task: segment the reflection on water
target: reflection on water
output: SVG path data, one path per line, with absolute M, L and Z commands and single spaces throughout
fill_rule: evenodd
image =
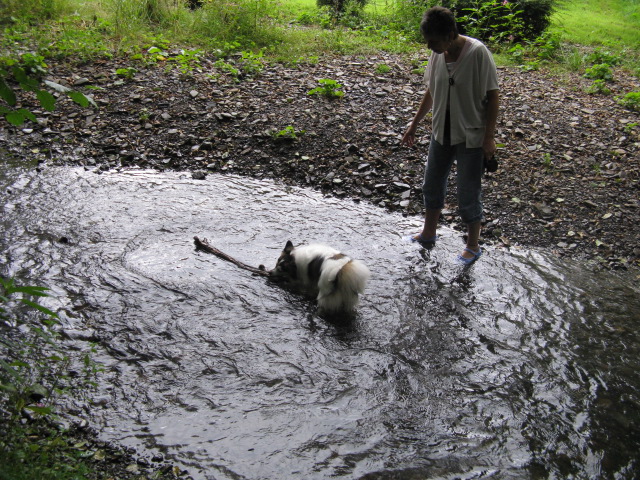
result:
M 383 479 L 472 478 L 637 478 L 640 470 L 640 342 L 637 331 L 640 303 L 632 282 L 605 274 L 593 275 L 575 265 L 536 251 L 489 249 L 478 263 L 465 271 L 453 261 L 462 244 L 453 232 L 444 230 L 437 248 L 429 252 L 401 241 L 402 235 L 415 230 L 422 223 L 368 205 L 323 197 L 315 192 L 237 177 L 211 175 L 204 181 L 191 180 L 186 174 L 133 171 L 98 175 L 78 169 L 49 169 L 40 174 L 8 167 L 0 175 L 1 240 L 0 255 L 1 273 L 48 285 L 56 295 L 47 305 L 58 310 L 73 341 L 99 340 L 99 360 L 107 366 L 91 420 L 108 440 L 158 450 L 199 479 L 352 478 Z M 312 303 L 211 255 L 193 250 L 192 236 L 207 237 L 212 244 L 248 264 L 272 267 L 285 242 L 326 242 L 366 262 L 373 276 L 356 317 L 347 323 L 317 317 Z

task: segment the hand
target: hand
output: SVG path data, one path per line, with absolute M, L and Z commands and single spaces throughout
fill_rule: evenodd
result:
M 412 147 L 415 143 L 416 137 L 415 139 L 416 129 L 417 128 L 412 125 L 410 125 L 404 134 L 402 139 L 401 141 L 401 145 L 407 145 L 408 147 Z
M 496 150 L 497 150 L 495 140 L 492 138 L 488 139 L 485 139 L 483 143 L 483 147 L 484 158 L 487 160 L 491 159 L 495 154 Z

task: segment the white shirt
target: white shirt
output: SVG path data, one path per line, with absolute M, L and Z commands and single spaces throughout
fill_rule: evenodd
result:
M 483 43 L 471 37 L 465 37 L 465 45 L 457 61 L 452 67 L 449 74 L 444 54 L 432 53 L 425 74 L 425 81 L 433 99 L 433 136 L 439 143 L 443 143 L 445 119 L 447 107 L 450 111 L 451 129 L 451 145 L 465 143 L 467 148 L 477 148 L 482 146 L 485 131 L 486 117 L 487 91 L 498 90 L 497 70 L 491 54 Z M 449 85 L 451 77 L 453 85 Z

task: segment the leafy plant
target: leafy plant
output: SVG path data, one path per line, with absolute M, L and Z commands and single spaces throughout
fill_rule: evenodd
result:
M 137 71 L 138 70 L 133 67 L 127 67 L 123 68 L 120 68 L 116 69 L 116 75 L 117 75 L 124 78 L 128 80 L 130 80 L 134 78 Z
M 329 28 L 333 25 L 334 19 L 331 8 L 327 6 L 324 6 L 317 9 L 315 13 L 305 12 L 301 13 L 297 18 L 296 21 L 298 24 L 310 26 L 311 25 L 317 25 L 323 28 Z
M 254 53 L 250 51 L 243 51 L 241 59 L 241 68 L 244 73 L 248 75 L 253 76 L 260 74 L 264 68 L 265 64 L 263 59 L 264 57 L 264 52 Z
M 235 67 L 231 64 L 221 59 L 220 59 L 215 62 L 214 66 L 219 69 L 229 74 L 236 79 L 238 79 L 240 75 L 240 71 Z
M 378 74 L 384 74 L 389 73 L 392 69 L 388 65 L 384 64 L 378 64 L 376 67 L 375 72 Z
M 169 57 L 169 61 L 175 62 L 182 75 L 190 75 L 193 71 L 195 69 L 200 67 L 200 62 L 199 58 L 203 52 L 199 49 L 189 50 L 181 49 L 179 54 L 173 57 Z
M 613 76 L 611 68 L 608 64 L 603 64 L 594 65 L 586 69 L 584 76 L 587 78 L 606 81 L 613 81 Z
M 622 60 L 620 56 L 604 50 L 601 48 L 596 48 L 592 53 L 587 56 L 587 62 L 594 64 L 607 64 L 612 66 L 619 65 Z
M 18 286 L 13 279 L 4 279 L 0 277 L 0 320 L 16 327 L 23 324 L 30 328 L 31 334 L 28 340 L 24 338 L 19 341 L 11 340 L 9 336 L 0 338 L 0 346 L 6 351 L 0 361 L 0 388 L 8 397 L 13 415 L 19 415 L 23 409 L 42 415 L 52 414 L 51 397 L 61 391 L 61 381 L 64 377 L 63 371 L 68 367 L 69 359 L 56 345 L 54 341 L 56 335 L 52 328 L 58 321 L 58 315 L 28 297 L 47 297 L 46 288 L 34 286 Z M 38 325 L 24 323 L 8 310 L 6 306 L 15 307 L 14 298 L 19 295 L 18 302 L 45 314 Z
M 428 59 L 427 61 L 423 61 L 419 63 L 417 62 L 413 62 L 413 67 L 412 72 L 413 74 L 424 75 L 426 68 L 428 65 Z
M 550 60 L 554 58 L 559 50 L 561 44 L 560 40 L 559 35 L 546 32 L 540 36 L 536 38 L 533 44 L 537 51 L 537 57 L 543 60 Z
M 328 98 L 339 98 L 344 96 L 344 91 L 340 90 L 344 86 L 333 79 L 320 79 L 318 82 L 319 86 L 313 89 L 308 92 L 309 95 L 322 95 Z
M 96 350 L 94 344 L 82 358 L 81 376 L 76 372 L 70 372 L 71 361 L 56 329 L 59 322 L 57 314 L 35 300 L 49 297 L 47 288 L 39 286 L 20 286 L 11 278 L 0 277 L 0 393 L 0 410 L 4 416 L 0 426 L 0 462 L 2 466 L 0 477 L 16 479 L 39 478 L 66 480 L 88 478 L 92 470 L 91 462 L 84 460 L 88 452 L 71 443 L 65 431 L 50 422 L 55 416 L 55 407 L 61 396 L 67 396 L 74 392 L 74 396 L 83 395 L 91 388 L 96 387 L 95 377 L 103 369 L 91 359 Z
M 145 122 L 149 120 L 151 114 L 147 108 L 143 108 L 140 112 L 138 117 L 140 121 L 141 122 Z
M 631 110 L 640 112 L 640 91 L 636 92 L 630 92 L 623 96 L 618 98 L 617 101 L 620 105 Z
M 526 51 L 522 44 L 518 43 L 517 43 L 507 50 L 507 53 L 517 62 L 523 62 L 525 58 L 526 52 Z
M 528 61 L 518 67 L 523 71 L 534 71 L 539 70 L 540 66 L 540 61 L 536 59 L 537 60 L 532 60 Z
M 366 4 L 368 0 L 316 0 L 318 7 L 328 7 L 332 10 L 333 14 L 337 16 L 351 10 L 362 10 Z
M 465 33 L 473 37 L 498 42 L 508 38 L 522 38 L 523 22 L 520 16 L 522 12 L 515 3 L 507 1 L 500 2 L 493 0 L 472 2 L 464 7 L 460 8 L 461 15 L 457 19 L 463 27 Z
M 305 130 L 298 131 L 291 125 L 290 125 L 279 131 L 274 131 L 271 136 L 277 141 L 283 142 L 284 141 L 294 141 L 298 139 L 301 134 L 302 136 L 305 132 Z
M 6 105 L 0 104 L 0 115 L 4 116 L 7 122 L 15 126 L 21 126 L 26 120 L 37 122 L 36 117 L 29 109 L 18 107 L 18 96 L 15 90 L 15 86 L 25 92 L 33 92 L 42 108 L 48 111 L 54 111 L 56 100 L 54 95 L 44 87 L 67 95 L 75 102 L 84 107 L 91 105 L 97 106 L 90 97 L 56 83 L 42 79 L 47 70 L 47 66 L 42 56 L 25 53 L 18 59 L 7 57 L 0 58 L 0 99 L 4 100 Z
M 592 94 L 600 94 L 607 95 L 611 94 L 611 90 L 609 89 L 605 80 L 598 79 L 593 82 L 591 86 L 586 89 L 587 93 Z
M 146 51 L 146 55 L 140 54 L 132 56 L 137 60 L 142 60 L 145 64 L 150 65 L 156 64 L 158 62 L 166 61 L 169 55 L 165 48 L 160 47 L 156 46 L 150 46 Z
M 80 24 L 80 25 L 73 24 L 70 19 L 60 23 L 61 27 L 59 31 L 53 33 L 54 36 L 47 44 L 40 48 L 40 53 L 49 58 L 72 58 L 76 61 L 92 61 L 98 58 L 111 58 L 112 54 L 106 42 L 103 24 L 87 25 Z

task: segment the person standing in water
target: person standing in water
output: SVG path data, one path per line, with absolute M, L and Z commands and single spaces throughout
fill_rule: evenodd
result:
M 453 13 L 448 9 L 441 7 L 433 7 L 424 14 L 421 24 L 421 32 L 432 52 L 425 74 L 426 90 L 417 111 L 401 142 L 410 147 L 415 144 L 417 127 L 432 108 L 432 133 L 422 188 L 426 212 L 423 230 L 418 234 L 410 237 L 411 241 L 430 246 L 435 245 L 437 224 L 445 200 L 448 177 L 454 160 L 457 164 L 457 180 L 458 208 L 461 219 L 467 226 L 467 246 L 458 258 L 463 264 L 470 264 L 479 258 L 482 252 L 479 241 L 483 213 L 481 184 L 484 168 L 484 160 L 492 157 L 496 152 L 495 131 L 499 105 L 499 91 L 496 67 L 491 54 L 483 43 L 476 39 L 459 34 Z

